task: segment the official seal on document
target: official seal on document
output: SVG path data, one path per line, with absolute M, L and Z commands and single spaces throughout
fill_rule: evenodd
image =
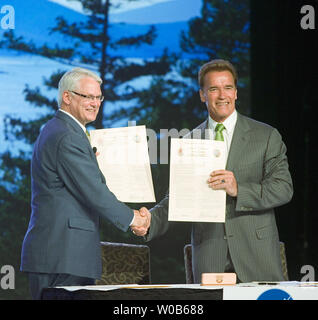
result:
M 137 133 L 134 138 L 134 141 L 137 143 L 141 142 L 141 138 Z
M 221 156 L 221 151 L 218 149 L 214 149 L 213 151 L 213 155 L 218 158 L 219 157 Z

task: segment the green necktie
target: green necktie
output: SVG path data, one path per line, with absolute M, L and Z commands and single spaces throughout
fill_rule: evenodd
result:
M 218 123 L 215 128 L 215 136 L 214 140 L 220 141 L 224 141 L 223 133 L 222 132 L 225 128 L 225 127 L 222 123 Z

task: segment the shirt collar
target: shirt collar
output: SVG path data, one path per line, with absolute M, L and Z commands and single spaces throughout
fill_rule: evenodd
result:
M 237 112 L 235 109 L 234 111 L 223 123 L 225 127 L 225 128 L 229 134 L 233 132 L 234 130 L 237 119 Z M 213 131 L 214 131 L 216 126 L 219 123 L 217 122 L 211 118 L 211 117 L 209 114 L 208 121 L 208 127 Z
M 86 134 L 86 130 L 87 130 L 85 126 L 78 121 L 75 117 L 68 112 L 60 108 L 59 110 L 64 113 L 71 117 L 83 130 Z

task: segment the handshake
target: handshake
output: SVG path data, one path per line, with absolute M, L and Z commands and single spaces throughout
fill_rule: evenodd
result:
M 138 236 L 145 236 L 147 233 L 150 226 L 151 220 L 151 214 L 148 210 L 147 208 L 143 207 L 138 211 L 138 210 L 134 210 L 134 217 L 132 225 L 130 226 L 133 233 Z

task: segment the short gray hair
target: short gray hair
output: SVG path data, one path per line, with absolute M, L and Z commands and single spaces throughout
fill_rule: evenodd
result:
M 61 107 L 62 101 L 62 97 L 64 92 L 70 90 L 68 91 L 73 91 L 77 89 L 78 82 L 82 79 L 88 77 L 95 79 L 101 86 L 102 82 L 102 79 L 94 72 L 84 68 L 76 67 L 69 71 L 64 74 L 60 80 L 58 86 L 58 103 L 59 107 Z

